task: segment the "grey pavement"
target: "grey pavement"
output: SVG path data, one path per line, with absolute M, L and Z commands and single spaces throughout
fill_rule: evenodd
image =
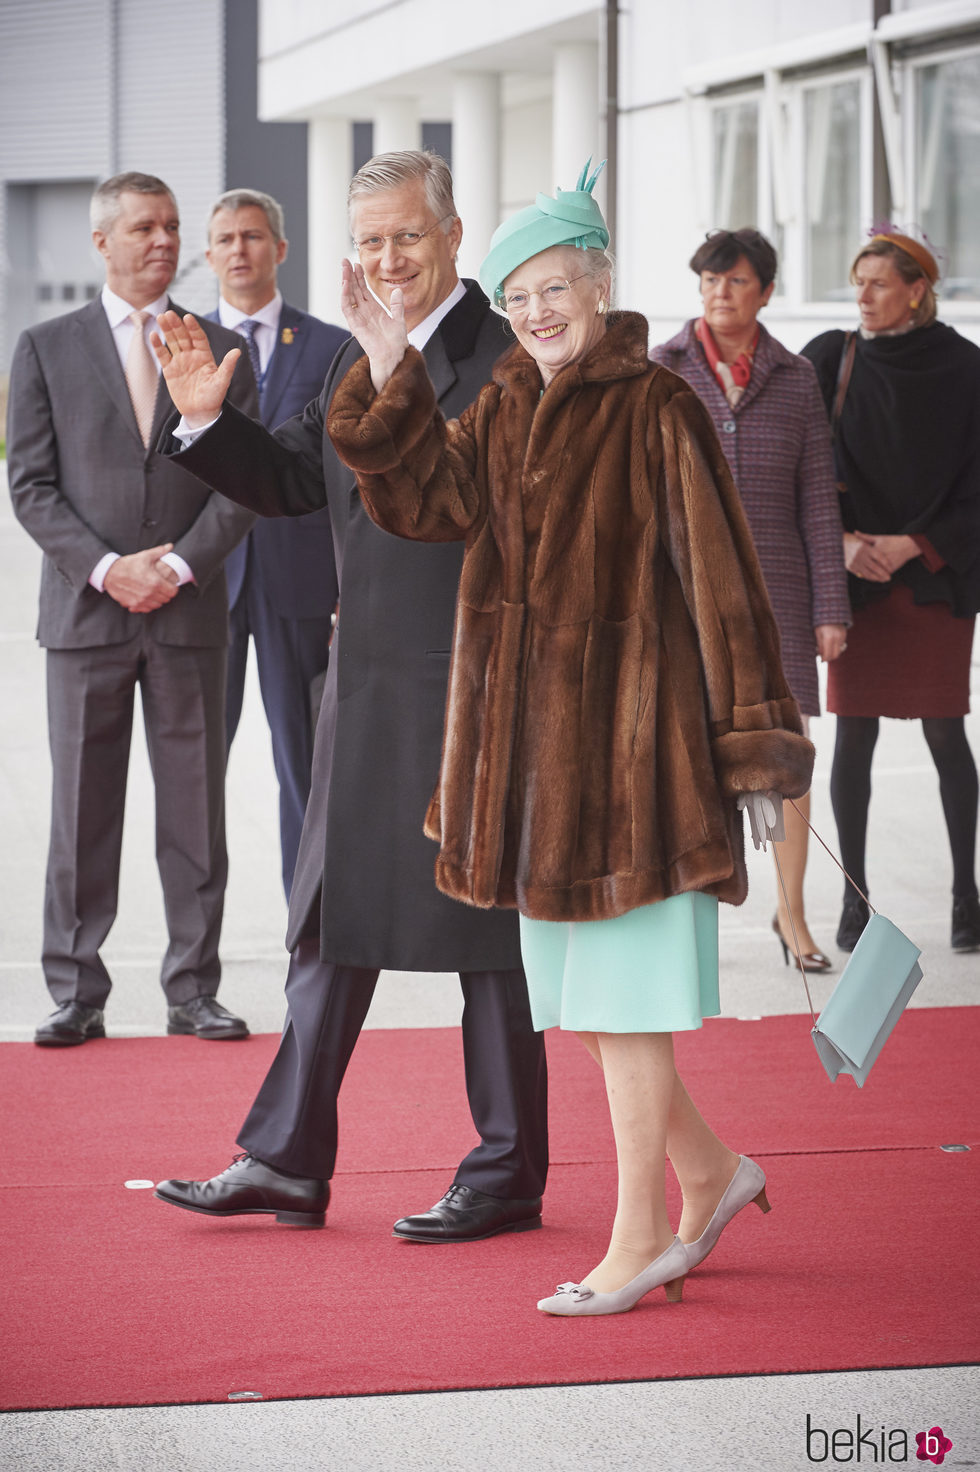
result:
M 852 1428 L 859 1413 L 864 1424 L 919 1430 L 940 1423 L 956 1443 L 947 1466 L 980 1465 L 976 1369 L 972 1368 L 785 1376 L 241 1404 L 8 1414 L 0 1419 L 0 1468 L 35 1472 L 185 1469 L 189 1472 L 290 1472 L 294 1469 L 524 1468 L 661 1469 L 801 1468 L 809 1465 L 805 1425 Z M 0 466 L 0 933 L 0 1041 L 27 1041 L 50 1006 L 39 963 L 41 898 L 49 813 L 43 658 L 33 639 L 40 554 L 13 518 Z M 980 999 L 980 955 L 956 956 L 949 949 L 950 867 L 935 775 L 917 722 L 886 722 L 876 755 L 869 849 L 870 898 L 921 945 L 924 976 L 912 1006 L 975 1005 Z M 283 1019 L 285 907 L 279 879 L 276 797 L 268 734 L 253 680 L 229 767 L 227 803 L 230 873 L 224 931 L 222 1000 L 260 1032 L 278 1032 Z M 166 939 L 153 851 L 153 790 L 137 717 L 130 770 L 119 918 L 103 952 L 115 983 L 105 1019 L 110 1035 L 151 1036 L 165 1032 L 165 1006 L 156 975 Z M 769 856 L 749 852 L 751 895 L 741 908 L 721 907 L 722 1004 L 725 1015 L 744 1017 L 797 1013 L 806 1028 L 807 1000 L 797 972 L 785 966 L 771 926 L 776 886 Z M 367 1023 L 375 1027 L 458 1025 L 461 997 L 454 977 L 412 973 L 384 973 Z M 808 914 L 815 939 L 832 955 L 843 880 L 828 856 L 815 846 L 808 875 Z M 813 793 L 814 827 L 834 846 L 827 780 L 834 718 L 824 717 L 812 725 L 819 758 Z M 975 752 L 980 752 L 980 650 L 975 650 L 970 731 Z M 837 973 L 810 982 L 818 1011 Z

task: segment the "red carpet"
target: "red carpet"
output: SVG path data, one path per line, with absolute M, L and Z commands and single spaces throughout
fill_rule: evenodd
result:
M 222 1047 L 182 1038 L 96 1042 L 61 1054 L 22 1044 L 0 1045 L 0 1106 L 5 1127 L 0 1226 L 4 1287 L 0 1318 L 0 1408 L 9 1409 L 215 1401 L 249 1390 L 266 1399 L 678 1377 L 969 1363 L 980 1357 L 975 1235 L 978 1170 L 975 1084 L 980 1008 L 917 1010 L 904 1016 L 864 1090 L 827 1082 L 800 1017 L 716 1022 L 678 1040 L 678 1058 L 693 1096 L 729 1143 L 759 1159 L 769 1175 L 770 1215 L 747 1208 L 708 1262 L 689 1278 L 680 1307 L 654 1294 L 629 1315 L 582 1321 L 552 1320 L 533 1306 L 558 1281 L 581 1275 L 602 1253 L 616 1191 L 612 1144 L 598 1072 L 575 1039 L 550 1033 L 553 1162 L 543 1230 L 467 1245 L 429 1248 L 393 1241 L 390 1222 L 439 1198 L 473 1137 L 463 1097 L 459 1033 L 455 1030 L 367 1032 L 357 1048 L 343 1096 L 343 1146 L 326 1232 L 291 1232 L 262 1217 L 217 1222 L 168 1207 L 124 1181 L 214 1173 L 231 1158 L 235 1130 L 276 1045 L 270 1036 Z M 948 1143 L 970 1144 L 971 1153 L 945 1153 Z

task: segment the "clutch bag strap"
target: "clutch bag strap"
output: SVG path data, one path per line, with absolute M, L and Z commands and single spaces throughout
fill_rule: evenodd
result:
M 785 901 L 793 937 L 794 948 L 808 1003 L 812 1021 L 815 1027 L 817 1021 L 807 980 L 792 909 L 789 903 L 778 854 L 778 849 L 771 830 L 767 824 L 767 834 L 773 845 L 773 851 L 780 887 Z M 868 898 L 845 869 L 838 858 L 812 826 L 794 800 L 787 799 L 813 835 L 829 855 L 851 885 L 864 900 L 872 914 L 878 913 Z

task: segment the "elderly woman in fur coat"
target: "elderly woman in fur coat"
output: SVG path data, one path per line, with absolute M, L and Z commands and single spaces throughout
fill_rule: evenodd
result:
M 608 235 L 584 171 L 576 190 L 545 196 L 498 228 L 480 275 L 518 339 L 496 364 L 492 381 L 459 420 L 443 421 L 421 355 L 408 345 L 396 290 L 389 316 L 367 292 L 360 268 L 344 263 L 342 307 L 366 354 L 338 389 L 327 427 L 374 520 L 391 533 L 423 541 L 465 540 L 440 774 L 425 828 L 439 844 L 435 882 L 464 904 L 517 906 L 535 1026 L 575 1029 L 603 1070 L 620 1166 L 618 1204 L 607 1254 L 580 1281 L 563 1284 L 537 1307 L 565 1316 L 623 1312 L 659 1285 L 677 1302 L 687 1272 L 705 1257 L 736 1212 L 753 1200 L 768 1211 L 763 1171 L 722 1143 L 699 1114 L 674 1067 L 672 1035 L 718 1013 L 717 902 L 741 903 L 747 890 L 740 806 L 748 806 L 754 834 L 778 823 L 778 794 L 798 796 L 808 788 L 813 756 L 780 666 L 778 638 L 747 523 L 708 415 L 685 382 L 647 359 L 647 322 L 635 312 L 610 312 Z M 676 1237 L 665 1205 L 665 1154 L 680 1180 L 683 1207 Z

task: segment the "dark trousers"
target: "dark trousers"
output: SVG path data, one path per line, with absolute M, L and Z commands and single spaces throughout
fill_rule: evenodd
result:
M 139 687 L 156 803 L 156 852 L 170 942 L 161 967 L 161 983 L 171 1006 L 217 992 L 220 976 L 218 949 L 227 869 L 224 817 L 224 730 L 225 648 L 169 646 L 156 642 L 145 629 L 139 637 L 120 645 L 47 652 L 48 723 L 53 776 L 51 830 L 45 889 L 42 963 L 47 986 L 57 1005 L 76 1000 L 88 1006 L 103 1008 L 112 983 L 99 953 L 115 919 L 135 692 Z
M 291 956 L 286 984 L 287 1018 L 279 1049 L 237 1139 L 242 1148 L 274 1167 L 311 1178 L 330 1179 L 334 1169 L 338 1139 L 337 1100 L 344 1074 L 371 1002 L 379 974 L 377 970 L 339 966 L 320 960 L 318 938 L 301 940 Z M 547 1087 L 543 1036 L 532 1030 L 525 978 L 522 970 L 459 973 L 465 1001 L 462 1022 L 466 1084 L 470 1111 L 481 1141 L 458 1166 L 455 1181 L 500 1198 L 537 1198 L 543 1193 L 547 1169 Z
M 317 714 L 311 711 L 311 686 L 315 677 L 327 668 L 332 627 L 330 618 L 293 619 L 280 616 L 267 599 L 256 576 L 250 555 L 243 586 L 231 612 L 231 642 L 228 654 L 226 717 L 227 744 L 230 749 L 241 715 L 250 635 L 254 642 L 261 694 L 271 736 L 273 760 L 279 787 L 279 811 L 283 885 L 288 900 L 311 781 L 313 737 Z

